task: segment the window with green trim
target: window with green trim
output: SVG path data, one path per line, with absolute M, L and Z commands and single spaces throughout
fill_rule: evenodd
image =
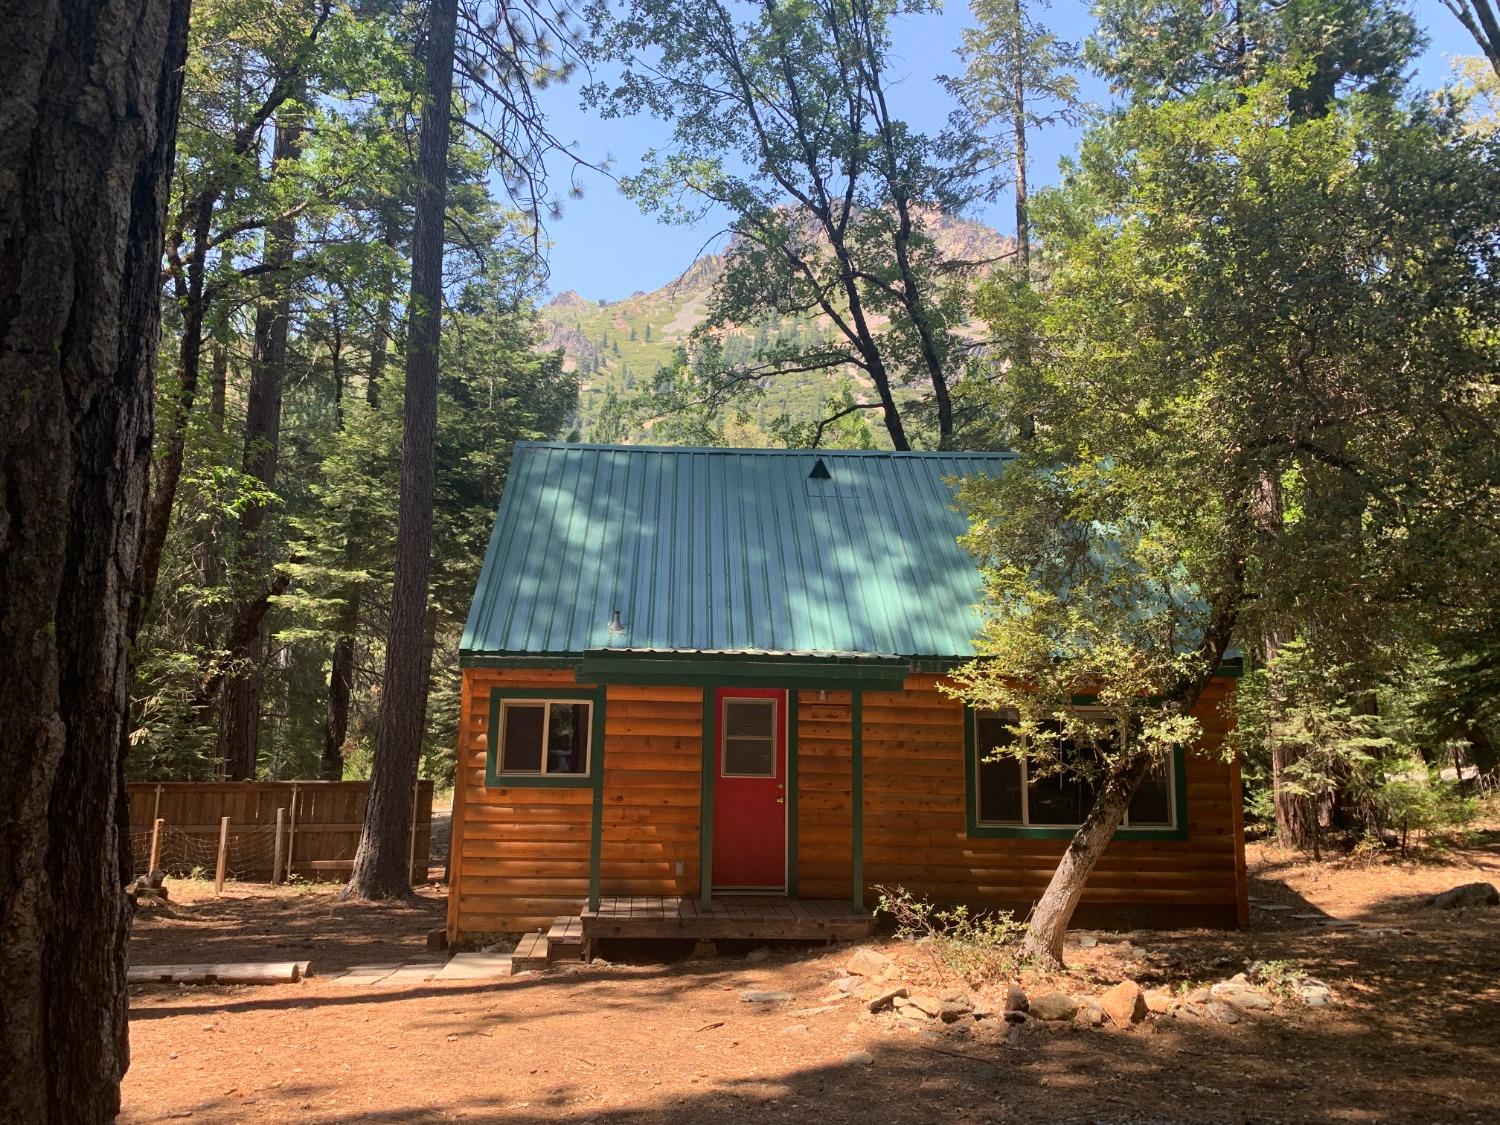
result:
M 588 773 L 592 722 L 592 703 L 578 700 L 545 700 L 508 699 L 501 701 L 498 726 L 499 738 L 496 760 L 499 772 L 506 774 L 583 775 Z
M 1078 828 L 1093 803 L 1096 791 L 1087 769 L 1083 768 L 1032 776 L 1026 757 L 996 751 L 1013 746 L 1017 737 L 1011 729 L 1019 720 L 1014 712 L 972 712 L 976 821 L 980 827 L 1066 829 Z M 1121 829 L 1176 829 L 1176 777 L 1171 762 L 1160 762 L 1137 790 L 1122 822 Z M 1096 749 L 1065 740 L 1058 748 L 1063 759 L 1087 766 Z

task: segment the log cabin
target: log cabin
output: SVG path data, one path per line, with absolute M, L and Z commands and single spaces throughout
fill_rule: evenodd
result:
M 1007 454 L 761 450 L 519 443 L 461 642 L 462 690 L 447 924 L 449 943 L 470 946 L 503 935 L 548 935 L 565 952 L 602 937 L 779 938 L 852 936 L 869 931 L 874 886 L 895 884 L 935 901 L 1028 911 L 1092 797 L 1078 778 L 1027 779 L 1024 762 L 988 753 L 1005 729 L 1004 717 L 976 713 L 942 690 L 945 673 L 973 654 L 982 584 L 974 559 L 956 542 L 967 526 L 953 493 L 958 478 L 1002 471 Z M 1225 668 L 1198 706 L 1203 738 L 1144 785 L 1086 888 L 1077 918 L 1083 924 L 1244 926 L 1248 914 L 1238 764 L 1213 753 L 1231 724 L 1232 676 Z

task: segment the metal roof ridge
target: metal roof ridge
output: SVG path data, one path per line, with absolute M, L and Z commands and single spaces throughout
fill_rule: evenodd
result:
M 693 446 L 521 440 L 515 443 L 515 448 L 685 454 L 715 454 L 797 456 L 875 457 L 890 458 L 986 458 L 1009 459 L 1018 455 L 1012 451 L 1000 450 L 983 451 L 941 450 L 884 450 L 856 449 Z

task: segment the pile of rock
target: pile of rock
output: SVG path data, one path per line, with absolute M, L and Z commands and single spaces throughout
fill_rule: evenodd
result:
M 994 997 L 980 997 L 958 988 L 936 990 L 917 988 L 902 981 L 900 966 L 891 958 L 874 950 L 861 948 L 845 964 L 845 974 L 836 981 L 838 991 L 860 1002 L 869 1012 L 894 1016 L 895 1026 L 904 1030 L 930 1029 L 934 1024 L 956 1024 L 966 1020 L 1000 1020 L 1013 1025 L 1031 1022 L 1055 1026 L 1127 1028 L 1150 1020 L 1153 1016 L 1234 1024 L 1243 1021 L 1250 1012 L 1270 1012 L 1277 1005 L 1252 966 L 1251 973 L 1240 973 L 1214 984 L 1178 994 L 1164 990 L 1144 990 L 1136 980 L 1126 979 L 1096 996 L 1075 996 L 1054 989 L 1029 998 L 1014 982 Z M 1320 980 L 1302 978 L 1280 985 L 1284 1000 L 1318 1008 L 1331 1002 L 1332 990 Z

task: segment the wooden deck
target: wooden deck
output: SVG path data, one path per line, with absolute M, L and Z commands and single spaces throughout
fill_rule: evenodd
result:
M 725 940 L 744 939 L 769 940 L 849 940 L 867 936 L 873 931 L 874 916 L 846 901 L 789 899 L 771 896 L 726 895 L 714 897 L 710 910 L 704 910 L 696 898 L 621 897 L 601 899 L 598 911 L 585 911 L 581 916 L 586 943 L 613 938 Z

